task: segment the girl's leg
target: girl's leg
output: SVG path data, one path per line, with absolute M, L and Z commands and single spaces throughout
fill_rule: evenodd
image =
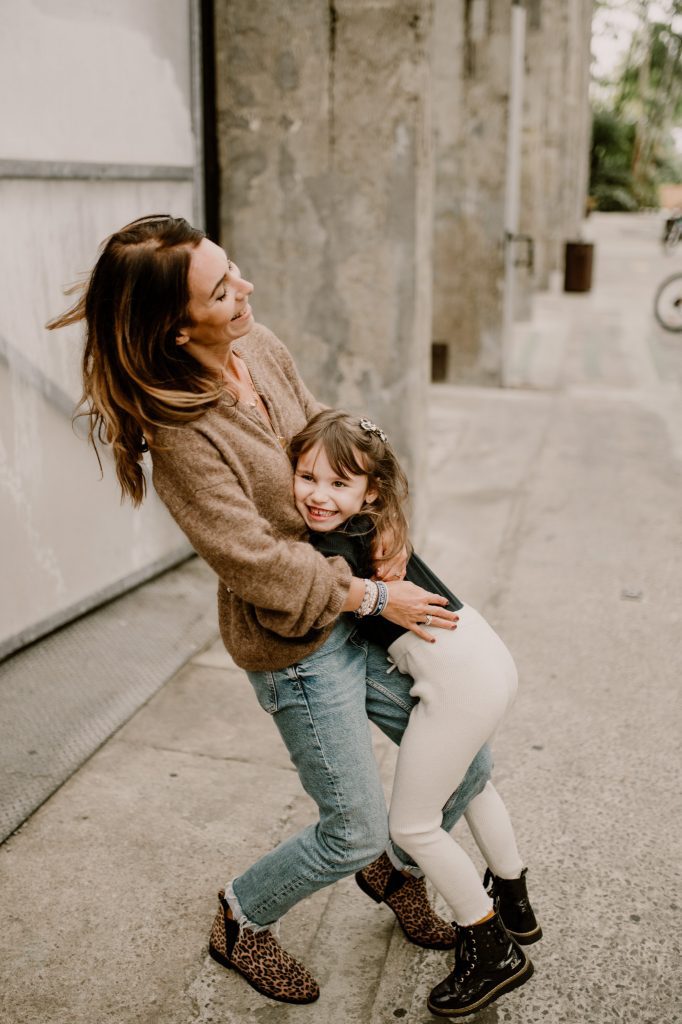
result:
M 438 642 L 432 646 L 408 634 L 392 645 L 391 652 L 401 670 L 410 672 L 416 680 L 411 695 L 419 697 L 401 744 L 388 823 L 392 836 L 417 862 L 452 907 L 458 922 L 465 925 L 481 920 L 493 907 L 472 862 L 443 827 L 442 808 L 453 788 L 461 781 L 474 755 L 496 729 L 516 690 L 516 670 L 507 649 L 487 623 L 472 609 L 466 607 L 460 611 L 460 622 L 456 633 L 434 632 Z
M 373 752 L 369 725 L 365 709 L 366 664 L 364 644 L 349 638 L 353 625 L 342 619 L 324 646 L 300 664 L 281 671 L 248 673 L 260 703 L 273 717 L 305 789 L 319 806 L 320 820 L 277 846 L 234 880 L 229 894 L 232 913 L 243 925 L 261 927 L 274 922 L 299 900 L 366 865 L 384 849 L 388 838 L 385 800 Z
M 532 944 L 543 936 L 528 895 L 526 880 L 526 870 L 519 854 L 513 829 L 506 807 L 490 781 L 481 793 L 472 800 L 464 815 L 474 838 L 488 865 L 484 885 L 489 884 L 489 892 L 508 932 L 521 944 Z
M 367 713 L 371 721 L 396 745 L 400 744 L 412 710 L 418 699 L 410 694 L 415 682 L 412 676 L 402 672 L 387 656 L 385 649 L 369 642 L 367 660 Z M 472 799 L 482 791 L 491 776 L 493 764 L 492 755 L 488 745 L 484 744 L 473 758 L 461 783 L 450 795 L 443 808 L 443 827 L 449 832 L 465 812 Z M 395 844 L 391 844 L 391 859 L 418 875 L 422 874 L 410 856 Z
M 524 866 L 520 857 L 512 824 L 507 810 L 502 800 L 492 783 L 488 782 L 482 792 L 471 801 L 465 813 L 465 818 L 473 836 L 492 874 L 504 879 L 519 879 Z

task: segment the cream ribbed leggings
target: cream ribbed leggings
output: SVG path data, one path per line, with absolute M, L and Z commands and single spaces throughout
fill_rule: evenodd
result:
M 470 858 L 442 827 L 442 807 L 462 779 L 475 754 L 493 734 L 516 695 L 517 674 L 513 659 L 502 641 L 478 612 L 466 605 L 458 612 L 459 622 L 456 631 L 432 630 L 437 642 L 431 645 L 409 631 L 387 648 L 389 656 L 399 669 L 415 678 L 410 694 L 418 699 L 400 745 L 389 816 L 389 828 L 392 840 L 410 854 L 452 908 L 455 920 L 461 925 L 470 925 L 487 915 L 493 905 Z M 503 878 L 519 878 L 523 867 L 507 810 L 490 781 L 481 793 L 470 802 L 464 817 L 492 873 Z

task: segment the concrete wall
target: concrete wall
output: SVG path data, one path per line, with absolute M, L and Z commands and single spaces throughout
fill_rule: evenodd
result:
M 527 75 L 524 116 L 524 143 L 521 229 L 534 237 L 536 255 L 534 285 L 540 289 L 549 287 L 551 271 L 563 271 L 564 243 L 579 237 L 585 212 L 591 127 L 589 100 L 590 46 L 593 0 L 533 0 L 529 3 L 526 59 Z
M 508 0 L 436 0 L 434 42 L 434 115 L 436 158 L 436 188 L 434 232 L 434 302 L 433 341 L 448 346 L 448 379 L 454 382 L 500 383 L 502 367 L 502 316 L 504 265 L 504 198 L 509 62 L 510 4 Z
M 431 0 L 337 0 L 333 3 L 304 0 L 279 5 L 263 0 L 237 0 L 216 6 L 217 95 L 222 197 L 222 241 L 256 287 L 253 303 L 257 318 L 272 328 L 291 349 L 309 386 L 323 401 L 369 414 L 384 426 L 403 457 L 417 491 L 420 472 L 431 329 L 431 244 L 433 173 L 430 115 L 429 58 L 432 10 Z
M 433 341 L 448 346 L 447 379 L 454 383 L 501 383 L 503 374 L 504 202 L 509 101 L 511 0 L 436 0 L 434 44 L 434 110 L 436 178 L 434 237 Z M 527 0 L 521 187 L 519 232 L 534 238 L 535 273 L 515 267 L 515 316 L 530 316 L 533 289 L 548 287 L 550 271 L 563 267 L 563 243 L 579 234 L 585 201 L 591 119 L 588 100 L 592 0 Z M 514 257 L 525 258 L 525 247 L 516 245 Z
M 223 240 L 256 283 L 255 312 L 290 345 L 312 389 L 328 402 L 370 412 L 389 429 L 413 474 L 420 462 L 421 428 L 431 341 L 445 343 L 449 354 L 448 381 L 501 384 L 503 375 L 504 215 L 512 3 L 508 0 L 301 0 L 283 5 L 237 0 L 215 6 Z M 528 0 L 520 231 L 534 236 L 538 268 L 536 279 L 516 268 L 516 314 L 529 314 L 531 288 L 548 284 L 550 270 L 560 268 L 564 241 L 578 234 L 584 204 L 590 124 L 587 94 L 592 0 Z

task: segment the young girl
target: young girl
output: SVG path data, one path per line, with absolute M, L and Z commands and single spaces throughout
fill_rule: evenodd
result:
M 407 525 L 403 509 L 408 484 L 383 431 L 366 419 L 360 420 L 330 408 L 315 415 L 290 443 L 296 506 L 309 529 L 311 542 L 325 555 L 343 555 L 356 575 L 366 577 L 365 599 L 356 613 L 363 636 L 385 647 L 391 664 L 414 678 L 411 695 L 419 699 L 412 711 L 399 752 L 389 816 L 392 843 L 409 853 L 453 909 L 459 940 L 454 971 L 430 993 L 428 1007 L 439 1016 L 459 1016 L 480 1009 L 508 990 L 524 983 L 534 971 L 531 962 L 519 945 L 535 942 L 542 934 L 527 897 L 524 870 L 506 807 L 490 782 L 469 804 L 464 816 L 489 868 L 485 880 L 493 883 L 488 894 L 467 854 L 442 827 L 442 807 L 479 749 L 490 738 L 515 697 L 518 676 L 509 651 L 485 620 L 472 608 L 460 602 L 413 552 L 408 561 L 406 579 L 432 592 L 444 595 L 460 616 L 457 631 L 436 633 L 425 616 L 424 639 L 379 616 L 389 598 L 386 586 L 375 575 L 372 543 L 377 532 L 394 538 L 393 550 L 383 556 L 389 560 L 407 545 Z M 373 888 L 372 865 L 355 876 L 363 890 L 380 901 L 382 895 Z M 401 863 L 387 851 L 395 867 Z

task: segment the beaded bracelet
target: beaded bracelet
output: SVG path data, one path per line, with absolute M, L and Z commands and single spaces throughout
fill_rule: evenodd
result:
M 376 585 L 378 589 L 378 596 L 376 604 L 372 611 L 368 613 L 373 616 L 377 616 L 381 614 L 387 606 L 389 599 L 389 593 L 387 585 L 381 581 L 376 581 Z
M 378 584 L 370 579 L 364 579 L 364 595 L 361 604 L 354 613 L 356 617 L 360 618 L 370 614 L 376 605 L 378 600 L 379 594 Z

